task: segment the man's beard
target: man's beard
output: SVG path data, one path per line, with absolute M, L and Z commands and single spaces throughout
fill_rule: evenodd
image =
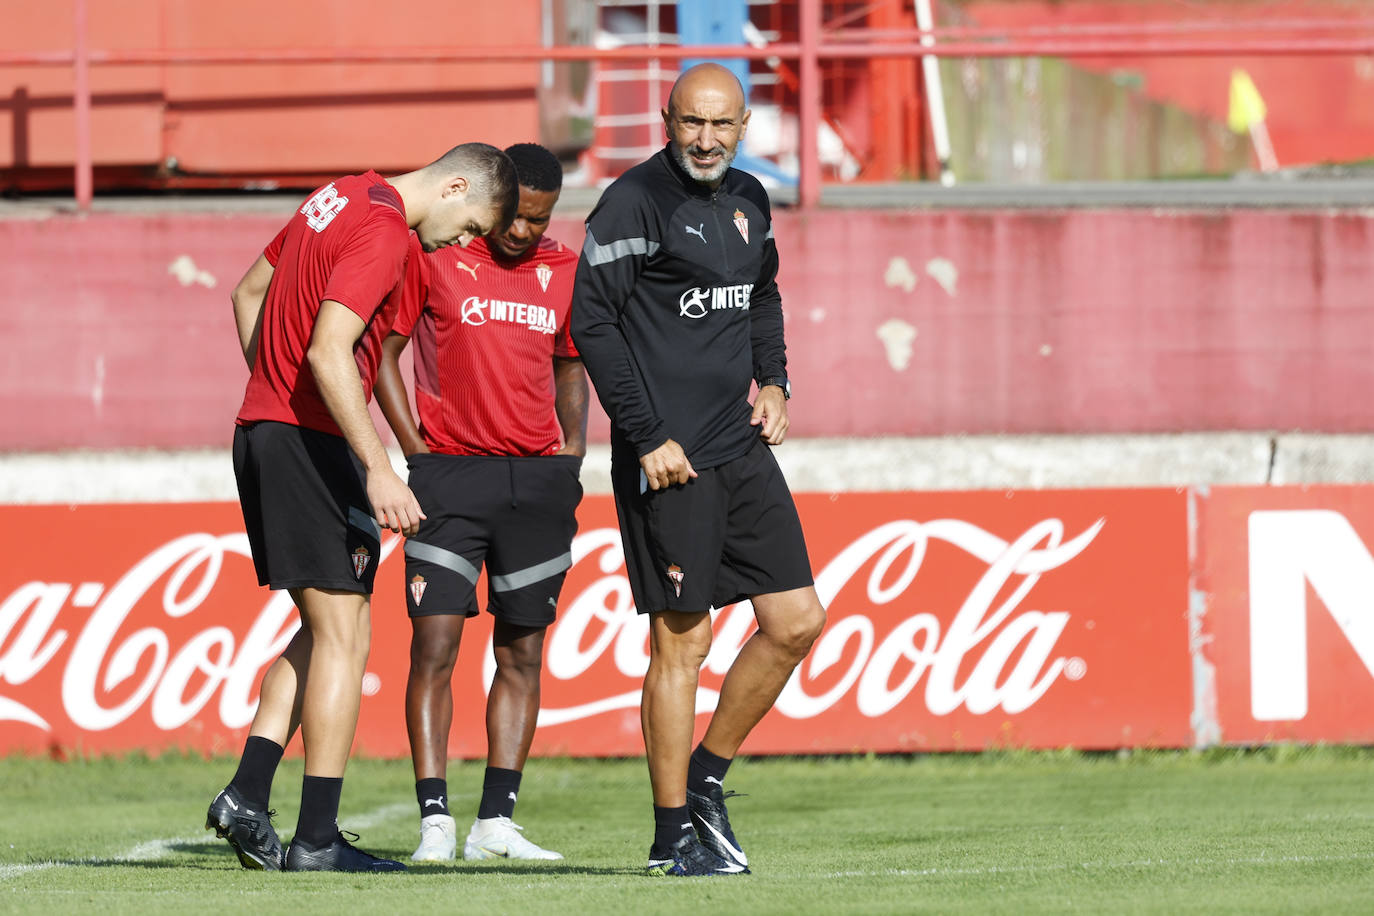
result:
M 702 169 L 689 159 L 692 152 L 705 153 L 694 145 L 684 149 L 675 141 L 671 141 L 670 145 L 672 154 L 679 165 L 690 177 L 699 182 L 706 183 L 714 183 L 722 179 L 735 157 L 737 148 L 724 151 L 720 161 L 714 166 L 709 169 Z

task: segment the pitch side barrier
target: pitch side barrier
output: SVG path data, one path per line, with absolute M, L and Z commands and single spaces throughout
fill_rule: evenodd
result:
M 819 592 L 830 613 L 827 629 L 743 750 L 753 754 L 976 750 L 999 747 L 1180 747 L 1277 741 L 1374 743 L 1374 610 L 1374 485 L 1199 485 L 1170 487 L 801 493 L 797 495 Z M 18 505 L 0 508 L 5 563 L 0 566 L 0 752 L 234 751 L 241 746 L 254 711 L 260 677 L 298 625 L 289 597 L 257 588 L 235 502 Z M 647 665 L 647 622 L 632 605 L 610 496 L 587 496 L 558 618 L 549 634 L 536 754 L 592 756 L 639 754 L 638 690 Z M 356 748 L 366 754 L 399 757 L 408 754 L 402 711 L 409 648 L 400 540 L 384 537 L 373 612 L 374 632 Z M 697 700 L 702 713 L 713 708 L 725 671 L 754 626 L 748 605 L 720 609 Z M 492 675 L 490 617 L 471 621 L 454 677 L 457 695 L 482 698 Z M 449 750 L 458 757 L 481 757 L 485 741 L 481 716 L 459 716 Z

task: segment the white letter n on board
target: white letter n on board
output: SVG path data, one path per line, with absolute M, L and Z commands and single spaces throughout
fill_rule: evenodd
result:
M 1365 666 L 1374 677 L 1374 558 L 1344 515 L 1329 510 L 1253 511 L 1248 518 L 1250 622 L 1251 710 L 1255 720 L 1295 720 L 1305 718 L 1308 708 L 1308 670 L 1306 584 L 1309 583 Z

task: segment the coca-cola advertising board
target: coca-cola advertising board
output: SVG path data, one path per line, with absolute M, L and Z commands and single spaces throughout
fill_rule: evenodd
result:
M 1374 486 L 1322 486 L 1318 487 L 1216 487 L 1199 506 L 1200 575 L 1197 584 L 1202 601 L 1199 668 L 1204 681 L 1198 706 L 1199 740 L 1205 743 L 1251 743 L 1284 741 L 1374 744 L 1374 523 Z
M 824 633 L 743 749 L 753 753 L 955 750 L 1013 747 L 1186 746 L 1192 742 L 1186 492 L 1172 489 L 798 495 L 818 591 L 829 612 Z M 257 587 L 236 504 L 187 504 L 3 507 L 5 562 L 0 569 L 0 750 L 56 753 L 178 749 L 237 752 L 252 718 L 261 676 L 298 624 L 289 596 Z M 647 661 L 647 619 L 634 611 L 610 498 L 590 495 L 579 510 L 580 528 L 556 623 L 547 636 L 537 754 L 620 755 L 641 753 L 638 696 Z M 386 537 L 372 610 L 373 641 L 355 750 L 382 757 L 408 754 L 403 709 L 409 638 L 400 538 Z M 491 675 L 490 618 L 469 620 L 454 680 L 453 756 L 484 755 L 483 708 Z M 704 728 L 728 666 L 755 626 L 748 602 L 718 611 L 698 694 L 699 730 Z

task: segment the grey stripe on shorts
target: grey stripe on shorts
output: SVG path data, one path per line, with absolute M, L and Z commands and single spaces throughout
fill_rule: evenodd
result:
M 348 523 L 359 530 L 370 532 L 376 538 L 380 540 L 381 529 L 376 520 L 365 512 L 351 505 L 348 510 Z
M 491 584 L 493 592 L 503 592 L 517 590 L 548 578 L 569 569 L 572 565 L 571 551 L 560 556 L 509 574 L 491 576 Z
M 433 545 L 423 543 L 409 538 L 405 544 L 404 555 L 449 569 L 473 584 L 477 583 L 481 571 L 465 558 L 458 554 Z

